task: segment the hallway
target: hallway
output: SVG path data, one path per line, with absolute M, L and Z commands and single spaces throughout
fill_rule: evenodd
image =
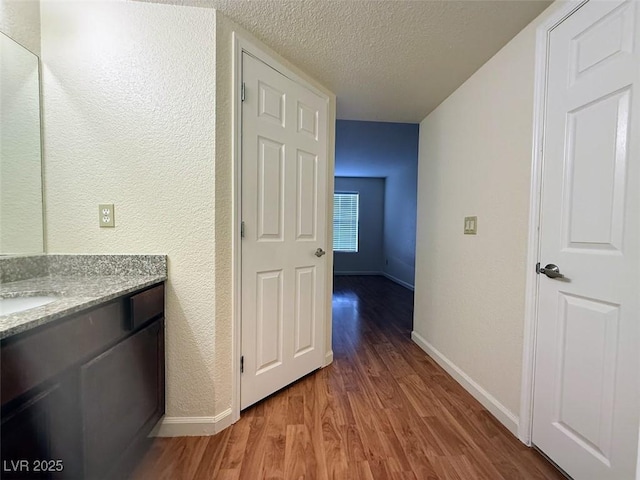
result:
M 335 277 L 333 304 L 333 364 L 304 378 L 243 412 L 241 420 L 215 437 L 157 438 L 133 475 L 135 480 L 302 478 L 435 480 L 440 479 L 560 479 L 565 478 L 536 452 L 524 446 L 418 347 L 410 339 L 414 293 L 382 277 Z

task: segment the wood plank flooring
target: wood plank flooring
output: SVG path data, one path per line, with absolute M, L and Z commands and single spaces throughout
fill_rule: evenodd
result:
M 243 412 L 240 421 L 216 436 L 202 437 L 157 438 L 131 477 L 136 480 L 247 479 L 326 479 L 471 480 L 564 479 L 562 475 L 537 452 L 524 446 L 430 358 L 410 340 L 413 300 L 411 292 L 381 277 L 336 277 L 334 291 L 333 364 L 306 377 Z

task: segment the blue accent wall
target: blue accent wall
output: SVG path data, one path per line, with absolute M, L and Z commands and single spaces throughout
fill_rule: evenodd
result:
M 336 124 L 336 158 L 335 173 L 336 177 L 366 177 L 385 178 L 384 207 L 377 213 L 383 226 L 381 243 L 383 246 L 381 256 L 377 262 L 373 259 L 360 267 L 362 272 L 379 271 L 409 286 L 414 286 L 417 191 L 417 176 L 419 124 L 411 124 L 338 120 Z M 336 259 L 338 266 L 342 266 L 340 261 Z M 368 240 L 362 237 L 361 242 Z
M 334 185 L 335 192 L 359 192 L 359 232 L 358 252 L 334 252 L 334 273 L 339 274 L 349 274 L 358 273 L 365 274 L 379 273 L 382 269 L 384 253 L 384 211 L 385 179 L 380 178 L 344 177 L 336 177 Z

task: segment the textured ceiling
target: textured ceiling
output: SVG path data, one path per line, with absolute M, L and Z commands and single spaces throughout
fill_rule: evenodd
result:
M 551 2 L 539 0 L 484 1 L 384 0 L 146 0 L 156 2 L 214 7 L 248 30 L 276 51 L 336 93 L 338 101 L 338 118 L 376 121 L 419 122 L 546 7 Z

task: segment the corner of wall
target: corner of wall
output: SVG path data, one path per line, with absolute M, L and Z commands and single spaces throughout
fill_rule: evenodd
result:
M 194 436 L 209 436 L 217 434 L 232 424 L 232 412 L 230 408 L 213 417 L 170 417 L 166 416 L 161 419 L 149 436 L 152 437 L 171 437 Z

